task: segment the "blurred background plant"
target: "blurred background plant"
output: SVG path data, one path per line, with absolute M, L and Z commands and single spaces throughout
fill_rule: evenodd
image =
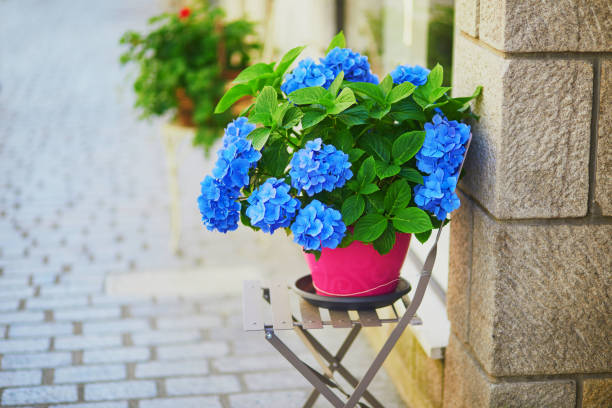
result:
M 196 128 L 193 144 L 204 147 L 207 152 L 216 139 L 222 135 L 222 131 L 231 117 L 231 113 L 220 115 L 213 114 L 214 107 L 225 91 L 226 83 L 232 80 L 237 73 L 249 65 L 253 51 L 262 48 L 255 35 L 254 23 L 242 18 L 225 22 L 225 13 L 222 8 L 210 6 L 207 1 L 197 1 L 175 13 L 164 13 L 149 19 L 150 31 L 144 33 L 133 31 L 126 32 L 119 41 L 128 48 L 120 57 L 121 64 L 135 64 L 138 71 L 133 87 L 136 94 L 135 106 L 140 112 L 142 118 L 172 114 L 177 124 Z

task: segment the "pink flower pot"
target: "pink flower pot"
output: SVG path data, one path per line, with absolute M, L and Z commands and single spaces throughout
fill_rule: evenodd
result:
M 394 291 L 398 283 L 401 268 L 407 253 L 412 234 L 397 233 L 396 242 L 389 254 L 381 255 L 370 245 L 355 241 L 347 247 L 332 249 L 324 248 L 318 262 L 313 254 L 304 253 L 312 275 L 313 282 L 318 295 L 333 296 L 373 296 L 380 295 Z

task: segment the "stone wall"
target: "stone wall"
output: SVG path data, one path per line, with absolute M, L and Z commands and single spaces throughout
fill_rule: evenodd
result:
M 468 95 L 479 83 L 485 88 L 473 107 L 482 119 L 473 125 L 474 138 L 466 166 L 466 177 L 460 184 L 462 206 L 453 216 L 448 296 L 448 311 L 452 334 L 446 354 L 443 404 L 448 408 L 475 407 L 612 407 L 612 90 L 612 8 L 608 0 L 565 1 L 519 0 L 457 0 L 453 90 L 456 95 Z

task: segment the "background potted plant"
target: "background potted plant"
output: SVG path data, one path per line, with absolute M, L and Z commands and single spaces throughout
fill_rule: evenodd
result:
M 304 249 L 318 294 L 337 296 L 361 296 L 382 294 L 394 290 L 412 233 L 424 243 L 433 231 L 447 221 L 447 214 L 460 206 L 455 190 L 459 170 L 470 136 L 470 127 L 460 121 L 473 115 L 468 102 L 479 94 L 480 86 L 471 97 L 452 98 L 448 95 L 449 87 L 442 86 L 443 70 L 439 64 L 430 71 L 421 67 L 399 66 L 381 81 L 371 73 L 367 59 L 345 47 L 344 37 L 341 32 L 332 40 L 326 56 L 317 63 L 310 59 L 303 59 L 291 73 L 284 74 L 304 47 L 293 48 L 276 64 L 257 63 L 240 73 L 217 107 L 222 112 L 244 95 L 256 95 L 256 101 L 244 111 L 244 115 L 228 125 L 215 168 L 203 181 L 198 203 L 206 228 L 223 232 L 237 229 L 239 220 L 246 226 L 269 233 L 283 228 Z
M 138 66 L 138 74 L 134 84 L 136 95 L 135 107 L 141 111 L 142 117 L 159 116 L 171 112 L 178 123 L 184 126 L 195 126 L 197 130 L 193 142 L 208 149 L 217 138 L 221 136 L 223 127 L 231 117 L 230 113 L 219 115 L 213 114 L 214 108 L 226 89 L 226 83 L 250 63 L 250 52 L 261 47 L 253 38 L 255 25 L 247 20 L 223 21 L 224 13 L 220 8 L 212 8 L 204 1 L 191 8 L 182 8 L 179 13 L 164 13 L 148 20 L 151 28 L 146 34 L 128 30 L 119 41 L 129 48 L 120 56 L 121 64 L 133 63 Z

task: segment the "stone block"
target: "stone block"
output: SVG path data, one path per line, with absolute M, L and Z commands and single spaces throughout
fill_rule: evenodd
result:
M 279 392 L 249 393 L 229 395 L 230 408 L 269 408 L 274 406 L 285 407 L 297 406 L 301 401 L 305 401 L 307 397 L 306 392 L 298 391 L 283 391 Z
M 78 404 L 62 405 L 53 405 L 48 408 L 128 408 L 128 401 L 114 401 L 112 402 L 86 403 Z
M 194 358 L 206 358 L 224 356 L 229 352 L 229 345 L 225 342 L 211 341 L 194 344 L 171 346 L 161 346 L 157 348 L 157 355 L 160 360 L 187 359 Z
M 573 380 L 558 380 L 523 382 L 509 382 L 491 383 L 476 361 L 470 356 L 468 351 L 461 344 L 459 339 L 452 334 L 446 354 L 444 398 L 444 407 L 453 408 L 468 408 L 477 407 L 500 408 L 523 408 L 527 407 L 550 408 L 574 408 L 576 387 Z
M 244 380 L 248 389 L 253 391 L 272 390 L 277 390 L 292 389 L 305 388 L 309 386 L 308 382 L 300 373 L 293 369 L 292 370 L 247 374 L 244 375 Z
M 71 364 L 72 360 L 71 354 L 67 352 L 56 352 L 54 353 L 47 352 L 43 353 L 30 353 L 8 354 L 3 356 L 2 361 L 2 369 L 35 368 L 47 368 L 63 366 Z
M 0 340 L 0 354 L 28 352 L 41 351 L 48 350 L 50 343 L 50 338 L 42 338 L 40 339 L 30 339 L 8 340 Z
M 118 380 L 125 379 L 126 375 L 126 367 L 123 365 L 86 365 L 82 366 L 77 366 L 57 368 L 54 372 L 54 382 L 59 384 L 62 383 L 81 383 L 99 381 Z
M 40 324 L 14 324 L 10 326 L 9 333 L 9 337 L 19 338 L 24 337 L 35 337 L 39 338 L 42 336 L 51 336 L 72 334 L 73 330 L 73 325 L 70 323 L 42 323 Z
M 8 405 L 41 404 L 47 403 L 70 402 L 75 402 L 78 398 L 76 385 L 69 385 L 65 386 L 45 386 L 22 388 L 10 388 L 3 391 L 2 398 L 2 405 Z
M 25 370 L 11 371 L 5 370 L 0 372 L 0 388 L 15 386 L 36 385 L 40 385 L 42 381 L 42 370 Z
M 456 37 L 453 77 L 454 95 L 463 96 L 471 94 L 477 85 L 483 85 L 483 93 L 474 104 L 474 109 L 481 117 L 480 121 L 472 123 L 473 139 L 466 165 L 466 176 L 460 185 L 498 219 L 582 217 L 586 215 L 589 184 L 588 176 L 593 75 L 591 62 L 567 59 L 506 59 L 459 33 Z
M 585 379 L 583 383 L 582 400 L 582 408 L 597 408 L 612 407 L 612 378 L 605 378 L 603 379 Z
M 452 213 L 452 221 L 450 225 L 450 258 L 447 297 L 447 313 L 451 326 L 451 330 L 464 342 L 468 342 L 469 308 L 469 288 L 472 263 L 472 248 L 473 212 L 471 200 L 459 191 L 457 191 L 461 202 L 461 207 Z
M 83 362 L 88 364 L 93 363 L 128 362 L 147 361 L 150 357 L 150 350 L 146 347 L 125 347 L 123 348 L 97 349 L 91 350 L 85 350 L 83 353 Z
M 89 401 L 121 399 L 151 398 L 156 396 L 157 392 L 155 381 L 124 381 L 122 382 L 114 382 L 102 383 L 86 384 L 84 390 L 85 400 Z
M 132 334 L 132 340 L 135 345 L 150 345 L 173 344 L 197 341 L 202 337 L 199 331 L 195 330 L 187 330 L 183 331 L 175 330 L 161 331 L 156 330 L 152 331 L 145 331 Z
M 217 396 L 209 396 L 207 397 L 194 397 L 170 398 L 147 400 L 143 400 L 139 402 L 139 408 L 178 408 L 176 407 L 185 408 L 222 408 L 221 402 Z
M 535 52 L 542 51 L 559 52 L 570 51 L 589 52 L 610 51 L 612 47 L 612 10 L 608 0 L 589 0 L 583 1 L 573 0 L 561 2 L 555 1 L 521 0 L 480 0 L 480 12 L 479 35 L 481 39 L 497 49 L 508 52 Z
M 55 350 L 78 350 L 100 348 L 115 347 L 123 345 L 122 344 L 121 334 L 114 334 L 110 335 L 94 335 L 84 336 L 80 335 L 74 336 L 66 336 L 56 337 L 54 343 Z
M 189 360 L 185 361 L 154 361 L 135 365 L 135 376 L 138 378 L 156 378 L 189 375 L 201 375 L 209 373 L 208 362 L 207 360 Z
M 456 0 L 455 5 L 455 25 L 461 31 L 465 32 L 473 37 L 478 37 L 479 19 L 479 0 Z
M 600 96 L 599 107 L 597 145 L 596 170 L 594 196 L 596 211 L 603 215 L 612 216 L 612 59 L 602 60 L 601 67 Z
M 189 395 L 200 394 L 215 394 L 236 392 L 240 391 L 240 384 L 238 378 L 232 375 L 219 375 L 214 376 L 191 378 L 166 379 L 166 391 L 169 396 Z
M 609 352 L 609 340 L 612 336 L 612 302 L 610 288 L 612 276 L 612 259 L 609 255 L 609 249 L 612 245 L 612 225 L 587 225 L 576 223 L 563 224 L 553 221 L 539 221 L 528 223 L 504 222 L 495 221 L 475 206 L 474 216 L 473 257 L 471 283 L 469 342 L 484 369 L 492 376 L 606 372 L 610 371 Z

